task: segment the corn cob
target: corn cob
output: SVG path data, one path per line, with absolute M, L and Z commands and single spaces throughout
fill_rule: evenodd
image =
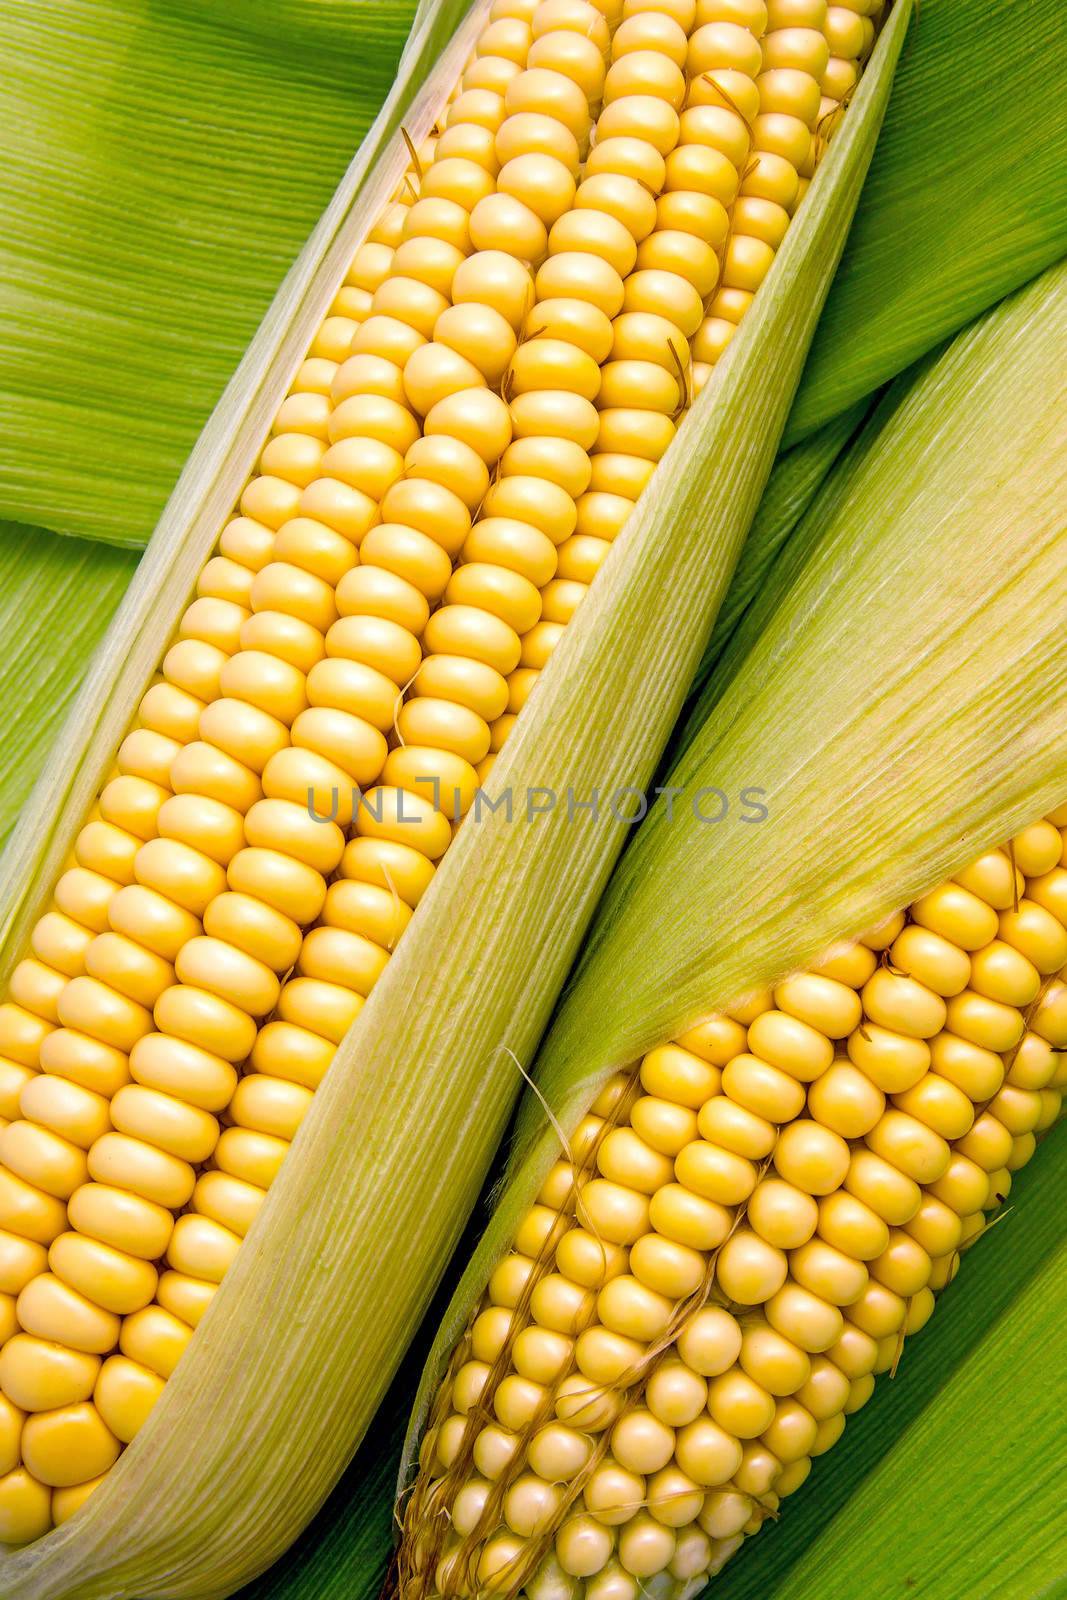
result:
M 127 739 L 0 1013 L 4 1129 L 0 1139 L 0 1380 L 12 1442 L 0 1480 L 0 1538 L 23 1543 L 73 1514 L 142 1425 L 247 1232 L 339 1040 L 358 1015 L 550 652 L 672 436 L 688 397 L 689 344 L 716 283 L 727 214 L 750 149 L 746 121 L 760 109 L 762 6 L 715 0 L 602 13 L 582 0 L 504 1 L 493 11 L 436 139 L 425 143 L 353 264 L 275 422 L 270 440 Z
M 857 941 L 835 945 L 819 963 L 647 1053 L 635 1073 L 618 1073 L 601 1089 L 491 1275 L 434 1403 L 399 1553 L 402 1595 L 526 1594 L 533 1600 L 634 1600 L 642 1592 L 668 1597 L 695 1593 L 799 1486 L 873 1392 L 875 1375 L 896 1367 L 904 1340 L 924 1326 L 966 1248 L 1060 1111 L 1067 1068 L 1067 889 L 1067 805 L 980 858 Z

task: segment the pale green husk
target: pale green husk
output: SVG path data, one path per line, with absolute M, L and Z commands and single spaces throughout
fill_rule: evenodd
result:
M 792 561 L 791 537 L 840 456 L 863 425 L 874 402 L 865 399 L 850 407 L 819 430 L 777 458 L 692 685 L 681 727 L 671 743 L 675 755 L 681 753 L 732 675 L 732 669 L 723 670 L 726 660 L 738 661 L 747 647 L 738 637 L 756 638 L 769 611 L 769 596 L 777 593 L 781 582 L 779 574 L 787 548 Z
M 854 476 L 875 446 L 882 430 L 920 375 L 918 368 L 900 377 L 885 393 L 880 404 L 853 407 L 779 457 L 754 522 L 731 587 L 711 637 L 683 719 L 667 753 L 671 767 L 677 765 L 709 719 L 751 651 L 768 630 L 776 611 L 784 604 L 850 488 Z M 731 609 L 730 600 L 744 578 L 746 564 L 752 573 L 744 587 L 747 605 Z M 867 418 L 857 432 L 855 411 L 861 410 Z M 779 650 L 788 650 L 791 641 L 785 634 L 779 638 Z
M 669 779 L 677 793 L 658 802 L 614 875 L 535 1068 L 536 1080 L 566 1132 L 573 1128 L 606 1076 L 716 1010 L 797 968 L 838 938 L 856 934 L 1067 796 L 1063 711 L 1067 690 L 1067 539 L 1067 266 L 1061 264 L 967 331 L 925 371 L 812 507 L 807 559 Z M 507 1186 L 443 1321 L 424 1374 L 408 1445 L 409 1458 L 438 1374 L 489 1274 L 560 1146 L 537 1097 L 526 1097 Z M 730 796 L 732 818 L 713 826 L 695 821 L 691 801 L 704 788 Z M 738 821 L 737 796 L 757 785 L 769 815 L 761 824 Z
M 513 824 L 500 812 L 464 827 L 395 957 L 340 1051 L 250 1235 L 151 1419 L 80 1516 L 25 1552 L 0 1560 L 0 1590 L 27 1600 L 108 1600 L 223 1596 L 266 1566 L 315 1512 L 366 1427 L 458 1237 L 521 1084 L 516 1059 L 529 1060 L 627 830 L 618 822 L 567 819 L 564 795 L 647 784 L 677 714 L 768 472 L 809 341 L 841 248 L 880 124 L 910 7 L 896 6 L 846 121 L 753 309 L 558 648 L 493 777 L 495 794 L 510 786 L 519 800 Z M 87 732 L 69 759 L 57 758 L 40 790 L 42 814 L 57 800 L 71 819 L 81 814 L 147 674 L 151 642 L 163 636 L 253 456 L 281 383 L 329 294 L 323 266 L 233 442 L 220 437 L 198 453 L 84 701 Z M 55 872 L 70 835 L 70 822 L 24 833 L 14 855 L 8 924 L 14 943 Z M 522 820 L 524 796 L 537 785 L 555 790 L 562 805 L 530 826 Z M 381 185 L 370 185 L 361 207 L 392 186 L 404 156 L 394 144 Z M 350 216 L 329 266 L 351 250 L 358 218 Z M 420 136 L 433 96 L 418 101 L 408 125 Z M 449 83 L 465 46 L 459 44 L 437 79 Z

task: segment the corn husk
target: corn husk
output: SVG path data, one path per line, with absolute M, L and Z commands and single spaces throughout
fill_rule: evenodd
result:
M 800 541 L 791 538 L 842 454 L 860 432 L 875 403 L 867 397 L 848 408 L 815 433 L 778 455 L 691 687 L 681 725 L 672 740 L 669 754 L 676 760 L 709 713 L 732 675 L 733 663 L 743 658 L 749 641 L 758 637 L 786 580 L 781 574 L 787 554 L 791 567 Z
M 80 1515 L 27 1551 L 0 1559 L 0 1590 L 27 1600 L 105 1600 L 224 1596 L 268 1565 L 316 1511 L 362 1434 L 459 1235 L 522 1079 L 515 1061 L 529 1060 L 627 830 L 620 822 L 570 821 L 563 806 L 530 825 L 499 812 L 463 828 L 395 957 L 340 1051 L 245 1245 L 149 1422 Z M 900 4 L 883 34 L 861 90 L 754 307 L 541 679 L 536 696 L 493 774 L 493 792 L 616 790 L 648 781 L 681 703 L 762 488 L 877 135 L 910 9 Z M 197 453 L 93 675 L 68 752 L 57 757 L 38 792 L 39 825 L 23 829 L 11 859 L 6 922 L 11 954 L 60 864 L 74 821 L 100 778 L 157 651 L 265 432 L 268 417 L 346 258 L 407 158 L 397 138 L 382 169 L 335 223 L 328 244 L 278 311 L 274 348 L 232 440 L 216 432 Z M 405 121 L 416 139 L 428 126 L 468 44 L 460 38 Z
M 556 1127 L 572 1130 L 606 1077 L 663 1040 L 806 963 L 837 938 L 854 936 L 1067 796 L 1067 747 L 1063 737 L 1067 674 L 1067 533 L 1062 512 L 1067 477 L 1067 266 L 1061 264 L 964 333 L 918 379 L 827 484 L 801 527 L 808 556 L 669 779 L 675 795 L 660 798 L 613 878 L 534 1070 L 539 1092 L 524 1101 L 504 1194 L 447 1310 L 426 1367 L 407 1445 L 409 1463 L 438 1376 L 492 1270 L 560 1147 Z M 714 788 L 735 799 L 749 785 L 761 788 L 766 821 L 696 821 L 692 798 Z M 556 1115 L 546 1124 L 542 1095 Z

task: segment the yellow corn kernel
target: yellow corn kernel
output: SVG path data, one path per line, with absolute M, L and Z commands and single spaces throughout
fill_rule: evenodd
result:
M 120 1445 L 92 1404 L 87 1402 L 33 1415 L 27 1419 L 22 1436 L 23 1457 L 27 1469 L 39 1483 L 55 1488 L 68 1488 L 106 1472 L 118 1457 Z

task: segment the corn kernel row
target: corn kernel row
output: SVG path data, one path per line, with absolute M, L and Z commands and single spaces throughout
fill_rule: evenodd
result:
M 304 1087 L 309 1098 L 348 1022 L 323 1038 L 322 1018 L 333 1002 L 344 1012 L 354 988 L 364 995 L 377 977 L 452 833 L 446 822 L 460 818 L 471 803 L 490 738 L 485 697 L 507 694 L 504 674 L 519 658 L 518 624 L 540 605 L 534 578 L 554 563 L 554 542 L 529 516 L 560 521 L 547 481 L 514 475 L 487 489 L 488 475 L 515 435 L 506 402 L 488 386 L 501 381 L 534 295 L 527 255 L 543 250 L 544 223 L 517 195 L 545 187 L 543 165 L 551 159 L 574 190 L 568 167 L 545 154 L 546 149 L 569 149 L 575 170 L 588 138 L 591 96 L 599 96 L 608 31 L 600 14 L 580 1 L 539 7 L 532 17 L 526 55 L 535 64 L 513 76 L 500 103 L 488 149 L 508 157 L 498 169 L 492 157 L 496 189 L 478 200 L 470 212 L 469 235 L 476 249 L 454 272 L 451 307 L 442 308 L 403 368 L 404 389 L 427 428 L 449 420 L 452 438 L 461 436 L 481 453 L 481 474 L 473 488 L 490 512 L 472 528 L 468 517 L 462 557 L 421 637 L 427 653 L 412 669 L 420 694 L 402 706 L 396 721 L 401 743 L 389 755 L 382 778 L 405 795 L 407 810 L 422 805 L 424 844 L 400 817 L 392 839 L 395 894 L 375 891 L 398 926 L 367 929 L 365 870 L 358 839 L 350 845 L 327 898 L 322 925 L 306 936 L 289 990 L 310 980 L 317 984 L 315 1014 L 303 1019 L 302 1055 L 315 1061 Z M 271 1022 L 260 1034 L 245 1084 L 266 1086 L 277 1063 Z M 468 95 L 488 91 L 464 90 L 451 109 L 461 111 Z M 219 1208 L 210 1220 L 219 1228 L 228 1223 Z M 371 792 L 366 803 L 369 815 L 382 795 Z M 288 1138 L 295 1130 L 276 1128 L 274 1134 Z M 577 74 L 578 82 L 545 62 Z
M 574 282 L 604 280 L 595 308 L 602 314 L 602 345 L 591 353 L 603 364 L 600 380 L 581 392 L 592 459 L 576 502 L 575 532 L 560 548 L 559 565 L 543 601 L 551 617 L 523 639 L 523 665 L 511 682 L 520 682 L 520 702 L 544 666 L 566 620 L 594 577 L 673 436 L 689 401 L 689 345 L 718 277 L 718 255 L 728 226 L 724 201 L 732 198 L 747 150 L 747 129 L 704 74 L 719 35 L 738 36 L 751 64 L 760 54 L 751 28 L 715 19 L 724 8 L 714 0 L 699 0 L 668 15 L 659 10 L 634 8 L 615 34 L 602 114 L 574 211 L 557 223 L 549 240 L 550 256 L 538 279 L 539 297 L 544 302 L 542 279 L 575 261 Z M 536 341 L 526 347 L 531 366 L 546 369 L 555 357 L 554 341 Z M 763 6 L 750 6 L 752 29 L 762 27 Z M 549 313 L 539 307 L 536 326 L 544 329 Z M 578 386 L 582 373 L 571 370 L 570 381 Z
M 752 63 L 756 95 L 752 95 L 739 80 L 730 40 L 723 37 L 705 67 L 710 83 L 721 83 L 747 124 L 751 139 L 737 197 L 729 208 L 729 236 L 724 247 L 721 282 L 693 342 L 694 388 L 698 393 L 728 345 L 783 240 L 791 218 L 805 191 L 833 126 L 833 112 L 850 97 L 874 40 L 876 19 L 881 7 L 864 0 L 850 0 L 844 5 L 828 5 L 825 0 L 767 0 L 765 29 L 761 32 L 759 56 Z
M 1067 843 L 1067 806 L 988 854 L 856 943 L 834 947 L 818 965 L 645 1056 L 637 1082 L 620 1073 L 601 1093 L 495 1271 L 437 1398 L 407 1519 L 402 1561 L 413 1594 L 525 1593 L 537 1600 L 634 1600 L 642 1589 L 672 1597 L 699 1585 L 796 1489 L 872 1393 L 875 1375 L 896 1366 L 904 1338 L 924 1326 L 964 1244 L 1060 1111 L 1067 1017 Z
M 863 64 L 873 46 L 877 24 L 883 9 L 882 0 L 838 0 L 829 6 L 822 25 L 829 45 L 829 58 L 820 83 L 824 100 L 819 119 L 838 106 L 845 104 L 856 88 Z
M 811 70 L 826 47 L 821 29 L 799 29 L 771 1 L 756 53 L 747 59 L 754 95 L 739 83 L 733 40 L 723 39 L 707 66 L 709 81 L 716 83 L 729 71 L 729 92 L 749 132 L 739 191 L 729 209 L 729 236 L 723 245 L 722 284 L 701 324 L 693 345 L 695 386 L 698 392 L 726 347 L 780 245 L 798 197 L 798 176 L 809 162 L 818 96 L 817 84 Z M 797 49 L 797 38 L 809 48 Z

